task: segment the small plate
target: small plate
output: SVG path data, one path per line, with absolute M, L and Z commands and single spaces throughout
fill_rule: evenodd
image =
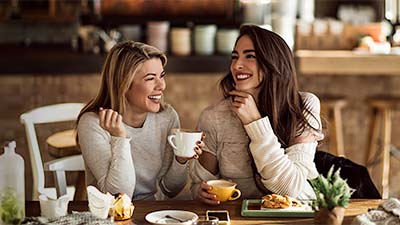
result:
M 195 213 L 189 211 L 177 210 L 160 210 L 162 211 L 158 211 L 152 212 L 146 215 L 145 219 L 149 222 L 153 224 L 160 225 L 190 225 L 199 218 Z M 176 218 L 181 220 L 184 222 L 178 222 L 180 221 L 171 218 L 171 217 Z M 170 216 L 168 219 L 167 215 Z

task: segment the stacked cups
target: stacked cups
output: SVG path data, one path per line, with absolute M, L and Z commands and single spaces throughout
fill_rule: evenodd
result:
M 191 37 L 190 35 L 191 33 L 189 28 L 172 28 L 171 31 L 171 50 L 174 55 L 183 56 L 185 56 L 190 55 L 191 51 Z
M 223 54 L 231 54 L 232 51 L 237 37 L 239 33 L 238 30 L 234 29 L 219 29 L 217 32 L 216 36 L 216 40 L 217 48 L 218 53 Z
M 167 40 L 169 28 L 169 22 L 165 21 L 161 21 L 157 22 L 148 22 L 147 27 L 147 44 L 151 45 L 157 48 L 161 51 L 166 52 L 168 48 L 168 42 Z
M 281 0 L 279 1 L 272 1 L 272 25 L 273 31 L 279 34 L 286 42 L 292 50 L 294 46 L 295 25 L 296 21 L 297 5 L 297 0 Z
M 214 46 L 214 42 L 217 28 L 216 25 L 197 25 L 194 30 L 194 45 L 195 53 L 201 55 L 212 55 L 214 52 L 215 47 Z

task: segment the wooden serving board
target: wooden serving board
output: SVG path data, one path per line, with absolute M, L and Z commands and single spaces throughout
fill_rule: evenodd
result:
M 314 212 L 311 208 L 307 207 L 301 208 L 293 207 L 285 209 L 271 209 L 261 208 L 261 199 L 248 199 L 242 201 L 241 215 L 244 217 L 314 217 Z

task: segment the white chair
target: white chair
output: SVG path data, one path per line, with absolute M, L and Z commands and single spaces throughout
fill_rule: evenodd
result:
M 47 162 L 43 165 L 41 154 L 35 129 L 35 124 L 41 124 L 76 120 L 80 111 L 85 105 L 81 103 L 62 103 L 60 104 L 50 105 L 37 108 L 25 113 L 20 116 L 21 123 L 24 124 L 26 132 L 33 174 L 33 186 L 32 199 L 37 200 L 39 195 L 43 193 L 52 197 L 59 197 L 67 193 L 67 187 L 66 182 L 65 171 L 84 171 L 85 169 L 82 155 L 77 155 L 61 158 Z M 54 196 L 54 188 L 45 188 L 45 180 L 44 171 L 53 171 L 56 188 L 56 196 Z M 69 188 L 68 192 L 74 192 L 74 188 Z M 73 196 L 73 193 L 68 193 L 69 196 Z

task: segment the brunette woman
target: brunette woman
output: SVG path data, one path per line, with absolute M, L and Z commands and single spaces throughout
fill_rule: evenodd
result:
M 221 81 L 220 85 L 225 98 L 219 103 L 204 110 L 200 117 L 198 126 L 206 135 L 205 143 L 206 147 L 199 159 L 194 165 L 192 176 L 192 192 L 195 198 L 209 204 L 219 204 L 214 195 L 207 192 L 211 187 L 204 182 L 211 179 L 223 179 L 232 180 L 242 192 L 242 198 L 258 198 L 267 193 L 275 193 L 300 198 L 312 198 L 316 196 L 307 180 L 314 178 L 319 174 L 313 161 L 318 141 L 322 140 L 324 136 L 321 131 L 320 112 L 320 101 L 313 93 L 299 92 L 292 52 L 285 42 L 279 35 L 254 25 L 246 25 L 241 27 L 239 36 L 232 52 L 230 71 Z

